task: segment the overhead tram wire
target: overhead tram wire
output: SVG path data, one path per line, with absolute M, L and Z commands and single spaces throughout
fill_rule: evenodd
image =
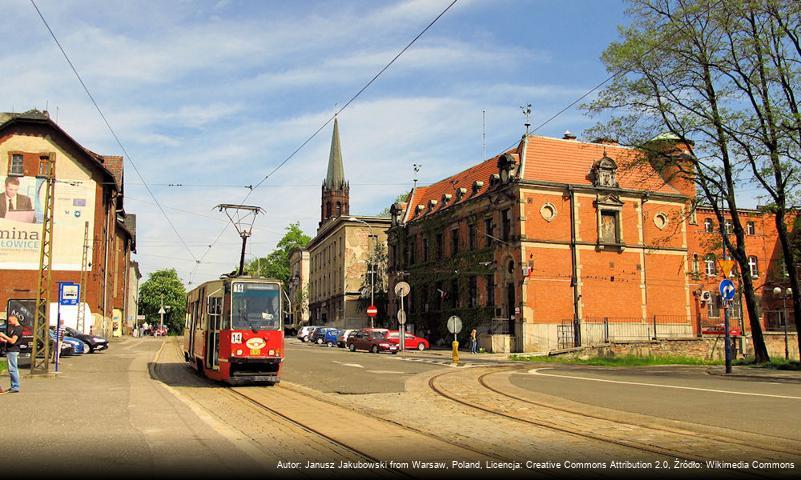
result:
M 76 68 L 38 7 L 34 0 L 30 0 L 37 13 L 53 39 L 97 111 L 118 145 L 128 160 L 149 194 L 157 206 L 163 216 L 183 246 L 196 263 L 199 261 L 188 246 L 160 203 L 141 173 L 132 157 L 123 144 L 85 83 Z
M 324 129 L 331 123 L 336 116 L 347 108 L 365 91 L 391 66 L 420 38 L 446 13 L 459 1 L 454 0 L 443 10 L 416 36 L 401 50 L 353 96 L 324 123 L 316 130 L 298 147 L 286 158 L 274 168 L 250 189 L 244 198 L 240 203 L 244 203 L 250 196 L 254 190 L 258 188 L 287 163 Z M 200 264 L 209 252 L 219 240 L 227 228 L 227 224 L 210 245 L 200 258 L 195 268 L 190 275 L 190 284 L 192 281 L 192 277 Z

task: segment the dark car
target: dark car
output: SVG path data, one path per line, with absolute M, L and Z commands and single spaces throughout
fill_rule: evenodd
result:
M 88 345 L 89 353 L 94 353 L 95 351 L 99 351 L 107 349 L 109 345 L 107 339 L 94 335 L 82 333 L 70 327 L 65 327 L 65 333 L 69 336 L 78 339 Z
M 398 345 L 391 342 L 388 337 L 388 330 L 384 329 L 361 329 L 349 337 L 347 341 L 348 349 L 353 352 L 357 350 L 366 350 L 375 353 L 383 352 L 398 353 Z
M 325 336 L 328 332 L 334 330 L 338 330 L 331 327 L 320 327 L 315 330 L 310 336 L 310 343 L 324 344 L 326 340 L 325 341 Z

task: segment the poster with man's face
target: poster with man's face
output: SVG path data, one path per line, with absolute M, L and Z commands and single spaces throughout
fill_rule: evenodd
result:
M 30 176 L 0 176 L 0 184 L 3 188 L 0 198 L 0 268 L 34 270 L 39 268 L 39 262 L 46 191 L 46 183 L 44 179 Z M 53 234 L 53 270 L 80 270 L 81 266 L 85 223 L 89 221 L 90 239 L 93 226 L 94 202 L 94 186 L 92 182 L 57 179 L 55 187 Z

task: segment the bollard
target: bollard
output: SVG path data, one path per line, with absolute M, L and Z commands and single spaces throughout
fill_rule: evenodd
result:
M 454 340 L 452 343 L 452 364 L 454 365 L 458 364 L 459 360 L 459 356 L 458 349 L 459 345 L 458 341 Z

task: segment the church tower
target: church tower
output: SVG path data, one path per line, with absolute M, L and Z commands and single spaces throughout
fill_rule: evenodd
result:
M 321 217 L 320 226 L 330 219 L 340 216 L 345 216 L 349 215 L 349 185 L 344 176 L 344 169 L 340 145 L 338 121 L 335 116 L 327 174 L 322 186 Z

